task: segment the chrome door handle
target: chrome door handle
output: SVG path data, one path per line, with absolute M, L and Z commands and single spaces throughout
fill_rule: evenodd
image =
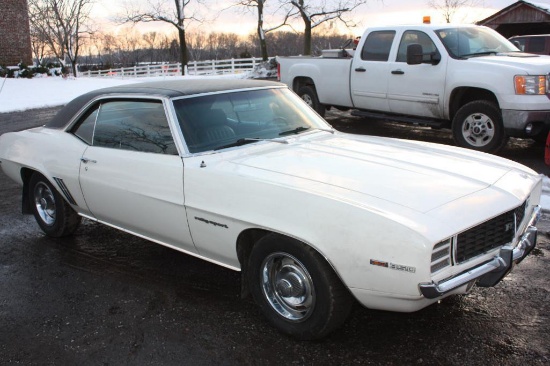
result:
M 80 161 L 86 164 L 89 163 L 97 163 L 97 161 L 95 160 L 90 159 L 83 157 L 79 160 L 82 160 Z

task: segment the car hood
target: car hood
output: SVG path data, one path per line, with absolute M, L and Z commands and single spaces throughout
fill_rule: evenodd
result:
M 314 187 L 324 187 L 333 197 L 336 190 L 342 198 L 369 196 L 409 208 L 424 213 L 446 204 L 490 187 L 511 171 L 524 176 L 536 173 L 519 164 L 490 155 L 442 145 L 383 138 L 373 138 L 342 134 L 336 134 L 312 139 L 299 139 L 287 145 L 279 145 L 275 148 L 266 150 L 262 149 L 246 157 L 234 158 L 232 162 L 239 165 L 258 179 L 271 180 L 275 183 L 288 182 L 306 191 Z M 515 192 L 519 197 L 523 192 Z
M 545 74 L 549 72 L 550 56 L 539 55 L 524 53 L 500 53 L 500 54 L 467 58 L 468 62 L 472 62 L 495 65 L 496 64 L 523 69 L 527 68 L 525 71 L 531 74 L 538 74 L 540 73 Z

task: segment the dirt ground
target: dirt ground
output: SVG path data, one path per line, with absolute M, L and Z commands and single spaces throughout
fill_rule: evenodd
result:
M 237 273 L 87 220 L 72 238 L 54 239 L 44 236 L 31 216 L 21 216 L 20 188 L 0 172 L 0 330 L 0 364 L 49 365 L 186 365 L 411 365 L 546 365 L 550 363 L 550 240 L 546 234 L 550 229 L 550 214 L 543 215 L 537 249 L 502 282 L 493 288 L 474 288 L 470 294 L 446 300 L 415 313 L 405 314 L 368 310 L 357 305 L 345 325 L 327 338 L 316 342 L 299 342 L 281 335 L 267 324 L 259 310 L 250 299 L 240 300 L 240 281 Z M 337 129 L 348 132 L 421 139 L 443 143 L 452 143 L 449 131 L 361 120 L 339 113 L 329 113 L 327 118 Z M 514 139 L 500 155 L 516 159 L 543 174 L 549 173 L 542 161 L 542 147 L 527 140 Z M 41 124 L 55 112 L 56 108 L 0 115 L 0 134 Z

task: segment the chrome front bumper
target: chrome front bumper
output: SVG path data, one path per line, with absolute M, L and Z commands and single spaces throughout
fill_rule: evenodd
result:
M 521 262 L 532 250 L 536 246 L 537 232 L 535 225 L 539 219 L 541 214 L 541 210 L 540 206 L 535 206 L 529 222 L 525 230 L 522 234 L 518 244 L 515 248 L 502 248 L 497 256 L 495 256 L 492 260 L 477 267 L 473 268 L 453 277 L 439 282 L 422 283 L 418 284 L 421 292 L 427 299 L 434 299 L 462 286 L 476 282 L 478 286 L 485 287 L 492 287 L 502 280 L 511 270 L 514 265 Z

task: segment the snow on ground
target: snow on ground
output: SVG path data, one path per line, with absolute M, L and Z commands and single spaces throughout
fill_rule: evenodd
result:
M 112 77 L 92 78 L 76 78 L 46 77 L 29 79 L 21 78 L 16 79 L 12 78 L 8 78 L 0 79 L 0 113 L 19 111 L 37 108 L 52 107 L 66 104 L 71 100 L 80 95 L 90 91 L 106 87 L 135 83 L 150 81 L 191 79 L 202 78 L 241 78 L 246 77 L 246 74 L 237 74 L 235 75 L 213 76 L 163 76 L 144 78 L 116 78 Z
M 52 107 L 66 104 L 71 100 L 80 95 L 92 90 L 107 87 L 148 81 L 171 80 L 178 80 L 196 78 L 246 78 L 247 74 L 240 74 L 236 75 L 214 76 L 164 76 L 145 78 L 83 78 L 72 78 L 50 77 L 27 79 L 0 79 L 0 113 L 26 110 L 35 108 Z M 550 180 L 546 175 L 543 179 L 543 195 L 541 201 L 541 205 L 545 211 L 550 212 Z

